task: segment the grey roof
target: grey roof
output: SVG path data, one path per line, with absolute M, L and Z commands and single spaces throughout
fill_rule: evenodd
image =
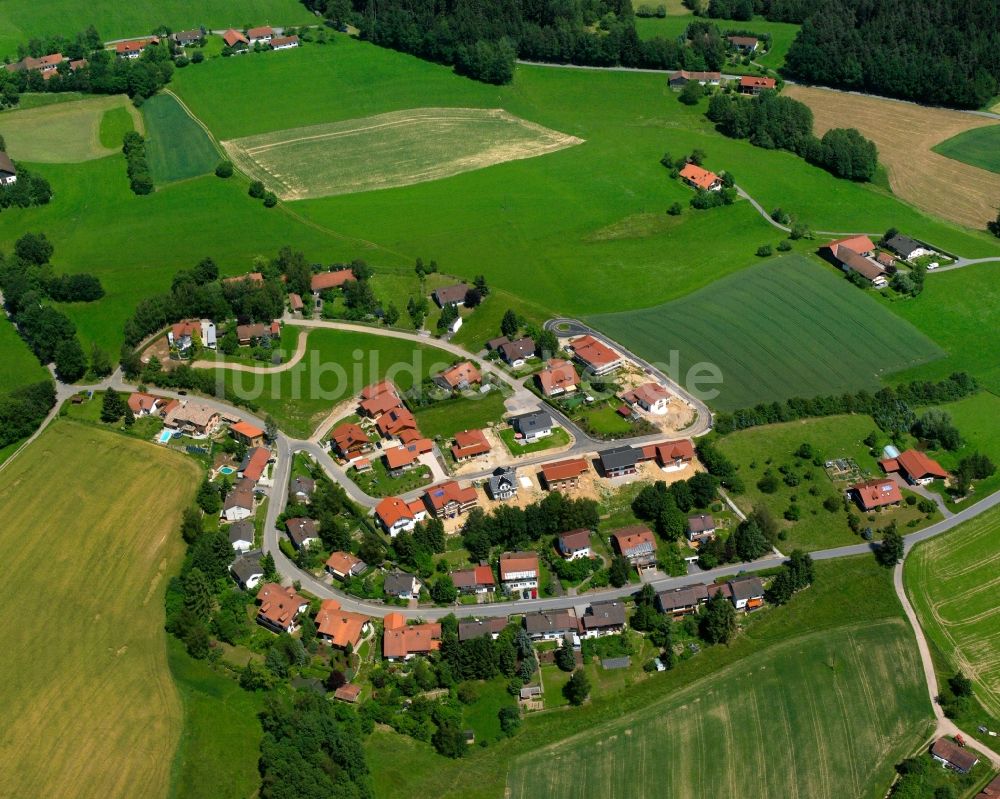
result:
M 631 660 L 629 656 L 621 656 L 623 657 L 606 658 L 601 661 L 602 668 L 606 670 L 615 669 L 628 668 L 631 664 Z
M 463 283 L 436 289 L 433 293 L 435 301 L 441 306 L 452 303 L 464 303 L 466 295 L 469 289 L 468 285 Z
M 577 618 L 566 610 L 558 611 L 530 613 L 524 615 L 525 629 L 529 634 L 552 633 L 578 629 Z
M 602 467 L 606 470 L 610 470 L 628 467 L 635 466 L 639 459 L 640 451 L 629 446 L 625 445 L 598 452 Z
M 538 410 L 515 417 L 510 420 L 513 427 L 519 432 L 523 434 L 527 434 L 549 429 L 553 426 L 553 419 L 546 411 Z
M 907 236 L 901 234 L 897 234 L 886 241 L 886 245 L 898 254 L 904 257 L 908 256 L 911 252 L 923 246 L 921 243 Z
M 688 528 L 691 533 L 698 533 L 715 530 L 715 523 L 713 517 L 707 514 L 699 515 L 688 518 Z
M 658 593 L 658 599 L 661 609 L 665 611 L 670 611 L 680 608 L 692 607 L 707 600 L 708 596 L 707 586 L 703 584 L 697 584 L 679 589 Z
M 476 620 L 460 621 L 458 627 L 459 640 L 464 641 L 489 635 L 499 634 L 506 626 L 508 622 L 505 617 L 497 617 L 480 620 Z
M 0 172 L 10 173 L 8 174 L 16 175 L 16 168 L 6 152 L 0 151 Z
M 752 576 L 737 578 L 729 581 L 734 601 L 763 597 L 764 593 L 763 585 L 759 577 Z
M 515 471 L 509 468 L 504 470 L 499 470 L 490 476 L 488 480 L 488 486 L 491 497 L 506 490 L 512 489 L 516 491 L 517 487 Z
M 309 478 L 297 477 L 292 480 L 291 487 L 291 493 L 296 494 L 301 493 L 307 496 L 311 496 L 315 489 L 315 481 Z
M 227 494 L 224 504 L 224 510 L 228 510 L 236 507 L 252 510 L 254 502 L 253 492 L 249 488 L 238 485 Z
M 288 522 L 297 521 L 297 524 L 287 523 L 288 536 L 296 548 L 301 548 L 309 538 L 318 538 L 318 526 L 316 521 L 312 519 L 296 519 Z
M 412 593 L 413 587 L 414 576 L 401 571 L 397 571 L 386 574 L 383 587 L 385 593 L 395 596 Z
M 237 558 L 230 567 L 231 571 L 243 586 L 254 576 L 263 576 L 263 571 L 261 565 L 263 554 L 262 550 L 255 550 L 244 554 Z
M 582 619 L 584 626 L 587 630 L 621 626 L 625 624 L 626 618 L 625 605 L 620 602 L 605 602 L 592 604 L 588 612 Z
M 514 341 L 509 341 L 501 345 L 499 349 L 505 360 L 512 361 L 521 358 L 526 358 L 532 356 L 535 351 L 535 342 L 530 337 L 523 337 Z
M 509 342 L 509 338 L 506 336 L 501 336 L 487 341 L 487 348 L 491 350 L 498 350 L 500 346 Z
M 253 542 L 255 535 L 255 528 L 253 522 L 246 520 L 241 520 L 230 525 L 228 529 L 229 535 L 229 542 L 232 544 L 241 541 Z

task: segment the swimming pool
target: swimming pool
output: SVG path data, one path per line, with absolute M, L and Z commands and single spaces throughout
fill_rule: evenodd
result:
M 169 430 L 162 430 L 158 438 L 159 443 L 164 444 L 169 441 L 172 436 L 172 432 Z
M 235 473 L 236 470 L 229 466 L 223 466 L 218 470 L 220 474 L 229 475 Z

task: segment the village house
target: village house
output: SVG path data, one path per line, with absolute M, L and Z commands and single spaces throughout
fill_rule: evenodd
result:
M 655 458 L 663 471 L 668 472 L 677 471 L 683 469 L 693 461 L 695 453 L 694 447 L 691 441 L 687 439 L 653 445 Z
M 583 335 L 566 346 L 572 352 L 575 359 L 587 370 L 593 375 L 598 376 L 606 375 L 620 368 L 623 364 L 621 356 L 609 347 L 590 335 Z
M 277 633 L 292 633 L 298 628 L 297 621 L 298 616 L 308 608 L 309 602 L 297 593 L 294 587 L 284 587 L 277 583 L 268 583 L 261 587 L 256 597 L 260 605 L 257 616 L 257 622 L 266 628 Z
M 168 412 L 164 421 L 165 427 L 185 433 L 193 437 L 206 437 L 216 433 L 221 423 L 221 416 L 219 412 L 205 405 L 188 400 L 181 401 Z
M 262 580 L 265 574 L 261 565 L 264 553 L 262 549 L 245 553 L 234 560 L 230 567 L 230 573 L 242 590 L 249 590 L 255 588 Z
M 930 746 L 930 753 L 933 759 L 944 766 L 962 774 L 967 774 L 978 762 L 978 757 L 971 751 L 961 747 L 950 739 L 941 736 Z
M 656 603 L 661 612 L 676 617 L 692 614 L 703 604 L 708 601 L 707 585 L 699 583 L 697 584 L 657 593 Z
M 13 72 L 24 71 L 41 73 L 44 79 L 47 80 L 57 73 L 58 66 L 66 60 L 62 53 L 53 53 L 38 58 L 27 56 L 19 61 L 6 65 L 7 72 Z
M 248 520 L 241 520 L 230 525 L 227 529 L 230 544 L 234 550 L 241 553 L 250 551 L 253 547 L 255 535 L 255 528 L 253 522 Z
M 443 371 L 434 378 L 434 382 L 440 387 L 449 391 L 459 391 L 466 390 L 482 382 L 482 376 L 478 368 L 472 362 L 464 361 Z
M 433 442 L 429 439 L 417 437 L 413 437 L 399 447 L 385 449 L 383 459 L 391 476 L 397 476 L 417 465 L 421 455 L 427 454 L 433 451 Z
M 352 704 L 356 703 L 360 696 L 362 690 L 361 686 L 353 683 L 346 683 L 335 690 L 334 694 L 334 698 L 340 701 Z
M 241 275 L 233 276 L 222 279 L 222 283 L 227 285 L 237 283 L 248 283 L 257 286 L 263 285 L 265 281 L 262 272 L 250 272 Z
M 633 565 L 640 569 L 656 566 L 656 551 L 657 545 L 654 535 L 647 527 L 640 525 L 634 525 L 617 530 L 612 535 L 616 550 Z
M 486 349 L 490 351 L 497 352 L 499 351 L 500 346 L 509 342 L 511 340 L 506 336 L 501 336 L 496 338 L 488 340 L 486 343 Z
M 328 597 L 322 601 L 321 606 L 315 617 L 316 630 L 318 639 L 338 649 L 356 651 L 361 641 L 371 631 L 371 618 L 365 615 L 343 610 L 339 601 Z
M 672 395 L 665 387 L 658 383 L 652 382 L 647 382 L 619 395 L 619 398 L 631 406 L 637 406 L 649 413 L 661 415 L 666 413 Z
M 0 151 L 0 185 L 5 186 L 14 185 L 17 181 L 17 172 L 16 167 L 6 152 Z
M 292 479 L 289 490 L 289 495 L 294 503 L 308 504 L 311 500 L 315 489 L 315 482 L 312 478 L 296 477 Z
M 231 424 L 229 430 L 235 439 L 248 447 L 262 447 L 264 443 L 265 431 L 245 421 L 241 421 Z
M 466 430 L 455 433 L 454 444 L 451 448 L 451 453 L 456 462 L 461 462 L 490 452 L 491 447 L 482 430 Z
M 947 479 L 948 473 L 937 462 L 918 450 L 909 449 L 901 453 L 895 458 L 888 458 L 878 461 L 885 473 L 900 473 L 911 485 L 928 485 L 936 479 Z
M 728 581 L 728 585 L 731 591 L 731 600 L 736 609 L 750 611 L 762 607 L 764 603 L 764 589 L 760 578 L 753 576 L 745 576 Z
M 249 47 L 249 41 L 243 33 L 230 28 L 224 32 L 222 37 L 225 45 L 232 50 L 238 52 L 243 52 Z
M 236 326 L 238 342 L 240 346 L 248 346 L 257 341 L 268 341 L 280 338 L 280 321 L 274 320 L 271 324 L 257 323 Z
M 838 263 L 845 272 L 854 271 L 866 278 L 874 287 L 882 287 L 888 284 L 885 268 L 872 258 L 875 246 L 869 237 L 861 235 L 834 240 L 830 242 L 822 248 Z
M 335 453 L 342 458 L 348 460 L 366 451 L 372 447 L 368 436 L 361 427 L 354 423 L 346 422 L 331 430 L 331 445 Z
M 272 50 L 281 50 L 294 48 L 300 46 L 300 38 L 296 35 L 291 35 L 289 36 L 277 36 L 272 39 L 270 43 Z
M 574 560 L 578 558 L 587 558 L 591 557 L 590 529 L 576 529 L 576 530 L 560 533 L 557 539 L 558 549 L 563 558 L 570 560 Z
M 487 565 L 480 565 L 472 568 L 454 571 L 450 576 L 455 587 L 460 593 L 478 595 L 495 592 L 496 585 L 492 569 Z
M 442 309 L 447 305 L 457 306 L 464 305 L 469 288 L 467 284 L 462 283 L 436 289 L 432 293 L 432 297 L 435 303 Z
M 495 641 L 508 624 L 507 618 L 503 617 L 492 617 L 494 618 L 461 620 L 458 625 L 458 638 L 462 642 L 489 635 Z
M 887 270 L 892 271 L 896 265 L 896 258 L 889 253 L 882 251 L 876 254 L 875 259 L 878 264 Z
M 288 296 L 288 300 L 290 309 L 293 314 L 300 315 L 304 312 L 304 303 L 300 294 L 291 291 Z
M 889 506 L 897 505 L 903 501 L 902 493 L 894 480 L 885 478 L 867 480 L 853 485 L 850 489 L 850 493 L 862 511 L 870 511 Z
M 704 71 L 694 71 L 678 70 L 671 75 L 668 81 L 669 87 L 677 89 L 682 88 L 690 82 L 696 82 L 703 86 L 708 85 L 717 86 L 721 84 L 722 76 L 720 72 Z
M 739 89 L 740 93 L 750 95 L 757 95 L 766 90 L 776 90 L 776 80 L 772 78 L 751 76 L 741 76 L 739 84 Z
M 384 593 L 388 596 L 401 599 L 413 599 L 418 598 L 423 585 L 418 578 L 408 573 L 397 570 L 386 574 L 383 587 Z
M 424 494 L 424 499 L 432 514 L 437 518 L 454 518 L 467 512 L 478 504 L 477 494 L 474 487 L 461 488 L 457 481 L 449 481 L 428 489 Z
M 571 636 L 574 643 L 578 643 L 579 634 L 581 629 L 580 622 L 573 608 L 562 610 L 546 611 L 524 614 L 524 629 L 533 641 L 556 640 Z
M 246 32 L 246 36 L 252 46 L 258 43 L 265 44 L 269 44 L 275 35 L 273 28 L 269 26 L 250 27 Z
M 547 397 L 557 396 L 575 391 L 579 387 L 580 379 L 575 368 L 571 363 L 563 359 L 553 358 L 548 361 L 544 369 L 536 374 L 535 378 L 542 393 Z
M 700 514 L 700 515 L 689 517 L 687 521 L 688 531 L 688 541 L 700 543 L 714 538 L 716 533 L 716 525 L 713 516 L 706 514 Z
M 381 415 L 376 422 L 376 428 L 383 437 L 401 436 L 405 431 L 418 431 L 416 419 L 408 409 L 402 406 L 398 406 Z
M 238 469 L 238 475 L 254 485 L 261 479 L 264 474 L 271 457 L 270 451 L 263 447 L 258 447 L 251 450 L 248 450 Z
M 511 594 L 520 592 L 524 598 L 537 598 L 537 594 L 539 575 L 539 560 L 536 552 L 505 552 L 500 555 L 499 562 L 499 576 L 504 591 Z
M 216 327 L 210 320 L 186 319 L 173 324 L 167 333 L 168 347 L 176 350 L 182 355 L 196 343 L 211 349 L 216 348 Z
M 252 481 L 247 480 L 240 480 L 226 496 L 223 504 L 222 517 L 231 522 L 236 522 L 248 518 L 253 515 L 255 504 Z
M 415 500 L 408 503 L 397 497 L 388 497 L 381 500 L 375 507 L 375 516 L 385 531 L 393 538 L 403 531 L 412 531 L 416 523 L 424 520 L 427 516 L 427 511 L 422 501 Z
M 568 459 L 543 465 L 540 474 L 540 480 L 549 491 L 563 490 L 569 488 L 574 488 L 578 485 L 580 477 L 588 471 L 588 462 L 583 459 Z
M 626 624 L 626 611 L 624 603 L 620 601 L 593 603 L 582 618 L 583 638 L 594 638 L 606 635 L 618 634 L 624 631 Z
M 545 411 L 537 410 L 511 418 L 510 423 L 515 432 L 515 440 L 522 444 L 529 444 L 551 435 L 554 423 L 552 417 Z
M 693 188 L 705 191 L 719 191 L 723 186 L 722 180 L 718 175 L 695 164 L 691 163 L 687 163 L 679 172 L 679 176 L 685 183 Z
M 287 520 L 285 523 L 289 538 L 296 549 L 301 550 L 310 548 L 314 544 L 318 544 L 320 540 L 317 521 L 313 519 L 296 517 Z
M 118 58 L 131 60 L 139 58 L 143 51 L 149 46 L 159 44 L 159 38 L 153 35 L 152 37 L 126 41 L 116 43 L 115 50 Z
M 885 241 L 885 246 L 889 248 L 904 260 L 910 260 L 921 257 L 925 255 L 931 255 L 935 252 L 916 240 L 904 235 L 898 233 Z
M 730 35 L 726 37 L 729 43 L 737 50 L 746 55 L 752 55 L 757 49 L 760 41 L 755 37 L 740 35 Z
M 351 269 L 347 268 L 337 270 L 317 273 L 312 276 L 310 288 L 315 297 L 325 291 L 336 288 L 342 288 L 345 283 L 355 281 L 356 279 Z
M 162 405 L 165 401 L 159 397 L 145 393 L 137 392 L 132 392 L 128 398 L 127 403 L 135 418 L 139 418 L 157 413 Z
M 603 475 L 607 478 L 613 478 L 635 474 L 640 457 L 641 451 L 627 445 L 623 445 L 598 452 L 598 457 Z
M 534 340 L 528 337 L 523 337 L 514 341 L 509 341 L 501 345 L 498 350 L 501 358 L 512 368 L 516 368 L 524 365 L 527 359 L 533 357 L 535 352 L 535 344 Z
M 390 613 L 383 619 L 383 656 L 388 660 L 395 662 L 406 661 L 419 654 L 426 655 L 440 649 L 441 627 L 440 623 L 429 623 L 408 625 L 401 613 Z
M 178 46 L 182 47 L 199 44 L 204 40 L 204 31 L 201 29 L 192 29 L 173 33 L 171 38 Z
M 333 551 L 325 563 L 325 570 L 333 577 L 340 580 L 345 580 L 352 577 L 361 575 L 367 567 L 365 563 L 359 558 L 351 553 L 343 551 Z
M 513 498 L 517 495 L 518 487 L 515 472 L 513 468 L 499 467 L 488 477 L 486 485 L 487 492 L 490 498 L 496 501 L 505 501 Z
M 403 403 L 394 387 L 367 397 L 362 392 L 362 398 L 358 407 L 360 415 L 377 421 L 384 413 L 403 407 Z

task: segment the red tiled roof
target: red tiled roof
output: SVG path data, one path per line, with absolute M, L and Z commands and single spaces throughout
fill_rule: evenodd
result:
M 857 254 L 861 254 L 873 251 L 876 247 L 869 237 L 862 235 L 839 239 L 830 242 L 824 247 L 830 250 L 835 257 L 840 257 L 839 248 L 844 247 Z
M 691 163 L 687 163 L 680 171 L 680 177 L 700 189 L 709 190 L 720 179 L 716 174 Z
M 482 430 L 468 430 L 455 433 L 454 439 L 455 443 L 451 448 L 452 455 L 456 460 L 481 455 L 489 452 L 491 447 Z
M 244 477 L 255 482 L 259 480 L 265 469 L 270 458 L 270 451 L 262 447 L 257 447 L 252 450 L 249 462 L 247 466 L 243 471 Z
M 334 697 L 339 700 L 352 703 L 356 702 L 361 692 L 361 686 L 351 683 L 347 683 L 334 691 Z
M 669 461 L 679 460 L 689 460 L 693 459 L 695 453 L 693 443 L 689 440 L 685 439 L 679 441 L 662 443 L 656 445 L 656 454 L 659 460 L 664 464 Z
M 579 529 L 562 533 L 558 536 L 561 546 L 565 549 L 576 550 L 590 547 L 590 531 L 587 529 Z
M 399 469 L 414 463 L 418 458 L 417 452 L 405 446 L 385 450 L 384 457 L 386 464 L 389 469 Z
M 741 88 L 750 88 L 773 89 L 776 87 L 776 82 L 773 78 L 749 76 L 741 76 L 740 83 Z
M 499 564 L 499 569 L 500 579 L 504 580 L 508 579 L 509 575 L 524 572 L 533 572 L 537 575 L 539 571 L 539 561 L 538 554 L 533 552 L 506 552 L 500 555 Z
M 547 482 L 563 480 L 579 476 L 587 471 L 588 467 L 587 461 L 583 459 L 568 459 L 548 464 L 543 466 L 541 471 L 544 478 Z
M 481 374 L 477 367 L 469 361 L 465 361 L 454 366 L 442 372 L 440 376 L 450 388 L 455 388 L 464 383 L 473 384 L 480 383 L 482 378 Z
M 302 605 L 308 604 L 305 599 L 298 595 L 293 586 L 286 588 L 276 583 L 267 583 L 261 587 L 256 598 L 261 604 L 258 614 L 269 621 L 286 629 L 291 626 Z
M 412 413 L 406 407 L 397 407 L 389 410 L 381 415 L 377 421 L 376 426 L 381 434 L 385 436 L 392 435 L 397 435 L 402 431 L 408 429 L 417 429 L 416 421 Z
M 351 269 L 341 269 L 336 271 L 319 273 L 312 276 L 311 281 L 311 290 L 315 292 L 342 286 L 346 283 L 356 280 Z
M 263 436 L 265 431 L 243 420 L 233 423 L 230 427 L 231 430 L 250 439 Z
M 612 536 L 615 540 L 619 550 L 623 554 L 643 544 L 651 544 L 654 549 L 656 548 L 656 540 L 651 531 L 647 528 L 640 525 L 623 528 L 614 532 Z
M 264 279 L 262 273 L 258 272 L 252 272 L 241 275 L 224 278 L 222 282 L 228 284 L 246 281 L 253 283 L 263 283 Z
M 332 645 L 341 648 L 346 648 L 349 643 L 355 649 L 361 640 L 364 626 L 370 621 L 370 617 L 341 609 L 340 603 L 335 599 L 324 599 L 315 619 L 317 633 L 330 639 Z
M 369 440 L 363 429 L 355 423 L 345 422 L 334 429 L 331 433 L 331 439 L 334 443 L 335 447 L 342 452 L 346 453 L 358 444 L 367 444 Z
M 274 37 L 271 41 L 271 46 L 277 48 L 286 45 L 295 44 L 299 44 L 299 37 L 295 35 L 288 36 Z
M 289 302 L 290 306 L 293 311 L 300 311 L 305 307 L 301 296 L 297 293 L 291 292 L 293 293 L 289 293 Z
M 147 412 L 151 412 L 154 404 L 161 399 L 150 394 L 138 392 L 133 392 L 129 397 L 127 401 L 130 409 L 132 410 L 133 414 L 137 414 L 143 411 Z
M 896 459 L 900 467 L 916 480 L 927 477 L 946 478 L 948 474 L 939 463 L 917 450 L 910 449 L 903 452 Z
M 544 394 L 549 395 L 556 389 L 565 389 L 579 385 L 579 377 L 574 366 L 566 360 L 553 358 L 549 360 L 545 368 L 535 375 Z
M 343 551 L 336 551 L 331 553 L 330 557 L 326 560 L 325 565 L 332 570 L 342 574 L 348 574 L 352 568 L 363 562 L 357 557 L 351 553 Z
M 456 588 L 475 588 L 481 586 L 491 586 L 495 585 L 494 576 L 491 567 L 479 565 L 470 569 L 458 570 L 451 573 L 452 580 Z
M 399 394 L 393 382 L 389 380 L 383 380 L 364 387 L 360 393 L 361 400 L 368 400 L 387 393 L 394 395 Z
M 247 36 L 251 38 L 257 38 L 274 34 L 273 28 L 269 26 L 259 26 L 247 30 Z
M 892 479 L 873 479 L 853 485 L 851 490 L 855 492 L 859 498 L 863 507 L 867 510 L 902 502 L 903 498 L 899 488 Z
M 401 406 L 402 402 L 398 396 L 393 393 L 387 392 L 362 400 L 358 408 L 365 414 L 371 416 L 378 416 L 390 410 Z
M 621 394 L 621 399 L 630 404 L 634 404 L 640 402 L 651 406 L 661 399 L 669 399 L 671 396 L 670 392 L 660 384 L 653 382 L 647 382 Z
M 149 38 L 126 41 L 116 43 L 116 53 L 121 54 L 140 51 L 150 44 L 158 44 L 158 38 L 154 36 Z
M 388 658 L 394 658 L 405 657 L 411 654 L 425 654 L 440 649 L 441 625 L 437 623 L 395 626 L 389 628 L 389 615 L 384 619 L 383 655 Z M 398 616 L 401 614 L 390 614 L 390 616 Z
M 574 341 L 569 345 L 575 356 L 589 365 L 598 367 L 605 366 L 616 361 L 620 360 L 620 355 L 590 335 L 584 335 Z
M 228 29 L 223 35 L 223 40 L 227 46 L 232 47 L 238 43 L 249 44 L 248 39 L 240 32 L 233 29 Z
M 452 502 L 463 504 L 476 501 L 477 495 L 474 487 L 461 488 L 457 481 L 448 481 L 428 489 L 424 496 L 433 510 L 439 511 Z
M 415 514 L 409 505 L 401 499 L 397 497 L 388 497 L 381 500 L 375 508 L 375 515 L 378 517 L 385 527 L 390 528 L 402 520 L 407 519 L 411 520 L 415 518 Z

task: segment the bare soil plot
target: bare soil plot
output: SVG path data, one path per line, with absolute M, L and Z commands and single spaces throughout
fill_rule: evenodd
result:
M 995 120 L 953 110 L 923 107 L 907 103 L 817 88 L 789 85 L 784 93 L 807 104 L 814 113 L 816 134 L 821 136 L 826 130 L 835 127 L 854 127 L 877 144 L 880 160 L 887 168 L 892 189 L 900 198 L 936 216 L 976 229 L 983 229 L 988 220 L 995 219 L 997 205 L 1000 200 L 1000 175 L 946 157 L 932 151 L 932 147 L 964 131 L 997 124 Z
M 221 142 L 236 165 L 252 177 L 261 180 L 284 200 L 305 199 L 395 187 L 435 180 L 513 160 L 535 157 L 581 143 L 581 139 L 557 132 L 512 115 L 501 109 L 451 108 L 421 108 L 382 114 L 365 118 L 278 131 Z

